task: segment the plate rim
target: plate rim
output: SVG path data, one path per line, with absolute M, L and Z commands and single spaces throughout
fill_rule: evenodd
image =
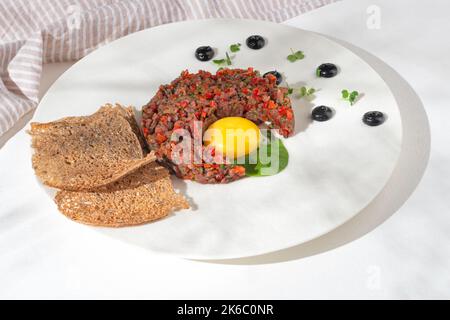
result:
M 331 228 L 299 241 L 286 242 L 285 246 L 274 249 L 269 249 L 253 250 L 253 253 L 244 255 L 240 254 L 220 254 L 208 255 L 208 257 L 192 254 L 182 254 L 175 252 L 169 252 L 138 245 L 101 231 L 107 228 L 84 225 L 80 225 L 110 238 L 124 242 L 130 245 L 136 246 L 160 255 L 185 258 L 190 260 L 203 261 L 228 260 L 253 257 L 291 248 L 306 243 L 323 236 L 340 227 L 361 213 L 383 190 L 390 179 L 391 179 L 399 160 L 404 141 L 403 137 L 404 131 L 403 122 L 397 100 L 391 88 L 377 70 L 370 65 L 366 60 L 350 49 L 321 33 L 281 23 L 271 21 L 251 19 L 225 18 L 208 18 L 204 19 L 186 20 L 168 23 L 143 29 L 126 35 L 97 47 L 93 49 L 87 54 L 74 63 L 57 78 L 47 90 L 40 100 L 31 121 L 35 121 L 41 114 L 39 106 L 45 102 L 48 96 L 52 91 L 57 83 L 65 77 L 77 65 L 92 54 L 97 54 L 110 45 L 121 41 L 127 38 L 134 37 L 138 34 L 184 24 L 192 24 L 219 21 L 235 21 L 253 23 L 257 23 L 292 29 L 303 32 L 311 33 L 346 50 L 356 57 L 368 67 L 376 73 L 384 83 L 389 92 L 396 103 L 399 114 L 400 128 L 399 145 L 400 147 L 393 162 L 393 165 L 388 177 L 383 185 L 365 204 L 361 209 L 338 223 L 334 224 Z M 45 189 L 53 189 L 44 185 L 37 179 L 40 185 Z M 174 214 L 180 214 L 178 211 Z M 133 227 L 124 227 L 128 229 Z M 45 190 L 48 196 L 47 190 Z

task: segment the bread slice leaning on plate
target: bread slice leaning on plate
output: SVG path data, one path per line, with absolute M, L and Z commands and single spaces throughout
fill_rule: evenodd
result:
M 125 108 L 119 105 L 113 106 L 108 104 L 102 107 L 95 113 L 89 116 L 69 117 L 47 123 L 32 123 L 30 131 L 34 153 L 32 161 L 36 174 L 45 185 L 59 189 L 54 199 L 61 213 L 73 220 L 88 225 L 111 227 L 121 227 L 141 224 L 163 218 L 173 211 L 189 208 L 189 203 L 182 195 L 174 191 L 167 169 L 157 164 L 153 153 L 146 154 L 148 147 L 135 120 L 132 107 Z
M 187 209 L 189 205 L 185 198 L 173 190 L 168 171 L 155 162 L 149 164 L 109 185 L 90 191 L 58 191 L 55 198 L 58 209 L 66 216 L 73 220 L 84 224 L 108 227 L 121 227 L 141 224 L 160 219 L 165 217 L 174 210 Z
M 65 190 L 88 190 L 109 184 L 155 160 L 154 154 L 145 155 L 146 146 L 135 120 L 132 109 L 119 106 L 106 105 L 90 116 L 70 117 L 47 123 L 32 123 L 29 132 L 32 137 L 32 146 L 35 151 L 32 158 L 32 163 L 36 174 L 45 185 Z

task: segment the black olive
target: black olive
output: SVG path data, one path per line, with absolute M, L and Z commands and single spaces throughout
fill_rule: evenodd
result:
M 276 70 L 267 72 L 263 75 L 264 78 L 267 74 L 271 74 L 275 76 L 276 78 L 276 84 L 278 85 L 282 82 L 283 78 L 281 74 L 277 71 Z
M 371 126 L 377 126 L 385 122 L 385 116 L 382 112 L 378 111 L 369 111 L 364 114 L 363 119 L 362 119 L 365 124 Z
M 320 77 L 330 78 L 336 76 L 338 72 L 337 66 L 331 63 L 323 63 L 325 64 L 321 64 L 316 70 L 316 75 Z
M 312 111 L 312 119 L 318 121 L 325 121 L 329 120 L 332 116 L 333 115 L 333 111 L 330 107 L 324 106 L 323 105 L 321 106 L 315 107 Z
M 201 46 L 196 49 L 195 54 L 196 58 L 201 61 L 208 61 L 212 59 L 214 55 L 214 50 L 209 46 Z
M 263 37 L 258 35 L 252 35 L 247 38 L 246 41 L 247 46 L 252 49 L 260 49 L 265 46 L 265 41 Z

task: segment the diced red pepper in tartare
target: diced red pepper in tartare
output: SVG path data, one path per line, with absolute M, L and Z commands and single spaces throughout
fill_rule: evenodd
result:
M 262 128 L 277 129 L 285 137 L 292 135 L 294 130 L 294 116 L 287 88 L 278 87 L 274 76 L 261 77 L 259 72 L 251 68 L 246 69 L 221 69 L 215 74 L 205 71 L 190 73 L 186 70 L 182 72 L 180 76 L 167 85 L 161 85 L 158 91 L 148 104 L 143 107 L 143 114 L 142 121 L 144 134 L 152 150 L 154 150 L 159 160 L 168 167 L 180 178 L 189 179 L 204 183 L 226 183 L 245 176 L 245 167 L 230 164 L 200 163 L 185 163 L 177 165 L 172 160 L 172 150 L 179 142 L 171 141 L 172 131 L 178 129 L 186 129 L 193 137 L 194 133 L 194 121 L 202 121 L 204 131 L 215 121 L 225 117 L 235 116 L 247 118 Z M 202 146 L 202 153 L 206 147 Z

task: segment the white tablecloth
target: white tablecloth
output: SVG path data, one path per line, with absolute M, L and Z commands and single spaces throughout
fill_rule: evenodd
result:
M 287 24 L 319 32 L 346 41 L 366 50 L 385 61 L 406 79 L 420 97 L 428 115 L 431 132 L 431 152 L 427 170 L 416 190 L 403 206 L 385 222 L 380 217 L 366 216 L 341 229 L 340 233 L 332 233 L 299 247 L 262 258 L 248 259 L 227 264 L 201 262 L 163 256 L 107 238 L 88 228 L 82 228 L 58 215 L 53 204 L 37 184 L 31 172 L 28 146 L 29 138 L 21 131 L 9 140 L 0 151 L 0 280 L 0 298 L 147 298 L 151 299 L 224 298 L 450 298 L 450 209 L 448 197 L 450 189 L 450 134 L 447 123 L 450 118 L 450 91 L 448 87 L 450 44 L 446 39 L 450 28 L 450 2 L 443 0 L 423 1 L 345 0 L 292 19 Z M 43 92 L 56 74 L 68 66 L 47 66 L 44 76 Z M 374 20 L 366 21 L 379 9 L 380 14 L 380 29 L 372 29 Z

